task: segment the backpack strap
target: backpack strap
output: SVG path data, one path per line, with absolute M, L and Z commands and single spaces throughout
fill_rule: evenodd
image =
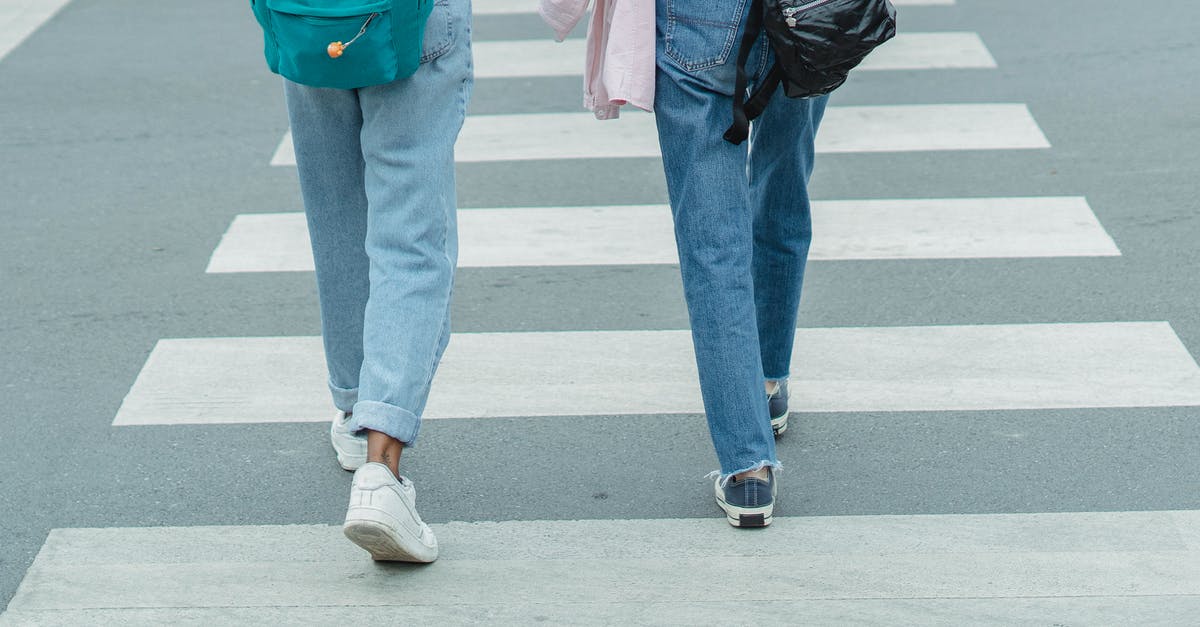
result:
M 754 120 L 760 116 L 783 80 L 785 75 L 780 65 L 776 61 L 744 106 L 745 114 L 748 120 Z
M 766 102 L 755 104 L 757 100 L 761 100 L 761 88 L 757 90 L 751 102 L 757 112 L 753 117 L 749 116 L 746 107 L 746 100 L 748 81 L 746 67 L 752 47 L 762 31 L 763 19 L 763 0 L 753 0 L 750 11 L 745 23 L 745 31 L 740 46 L 737 62 L 737 70 L 733 102 L 733 122 L 724 135 L 724 139 L 736 145 L 740 144 L 747 139 L 749 132 L 749 121 L 759 114 Z M 769 95 L 765 98 L 769 100 Z

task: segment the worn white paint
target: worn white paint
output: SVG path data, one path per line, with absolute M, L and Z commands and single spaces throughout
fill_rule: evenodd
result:
M 523 14 L 534 14 L 538 11 L 539 0 L 472 0 L 472 14 L 477 15 L 500 15 Z M 956 0 L 893 0 L 894 6 L 946 6 L 953 5 Z
M 19 46 L 40 27 L 55 16 L 71 0 L 0 0 L 0 61 Z
M 995 60 L 978 34 L 973 32 L 905 33 L 901 32 L 867 56 L 854 71 L 928 70 L 941 69 L 988 69 L 998 67 Z
M 809 257 L 814 261 L 837 260 L 1117 256 L 1121 254 L 1083 197 L 823 201 L 813 203 L 814 240 Z M 678 263 L 670 210 L 663 205 L 470 209 L 459 211 L 460 267 L 555 266 L 673 264 Z M 207 271 L 214 273 L 313 271 L 313 262 L 304 215 L 298 212 L 237 215 L 212 255 Z
M 981 69 L 997 67 L 995 61 L 978 35 L 970 32 L 941 32 L 937 33 L 901 33 L 868 56 L 855 71 L 894 70 Z M 475 63 L 475 75 L 477 79 L 570 76 L 581 76 L 584 67 L 585 51 L 585 39 L 574 38 L 559 42 L 544 38 L 535 40 L 480 41 L 473 44 Z
M 533 14 L 537 13 L 540 0 L 472 0 L 472 14 L 477 15 L 493 15 L 522 14 L 526 13 Z
M 1067 618 L 1070 623 L 1109 622 L 1125 616 L 1138 623 L 1188 615 L 1200 595 L 1200 511 L 777 518 L 768 532 L 734 533 L 722 519 L 528 521 L 433 524 L 443 550 L 440 559 L 432 565 L 377 565 L 343 538 L 337 526 L 268 526 L 53 529 L 0 622 L 150 623 L 157 617 L 224 622 L 325 621 L 385 612 L 390 620 L 501 621 L 541 616 L 555 622 L 594 624 L 625 622 L 712 623 L 715 609 L 734 610 L 753 600 L 756 618 L 787 623 L 802 615 L 806 621 L 902 624 L 995 624 Z M 740 593 L 736 605 L 713 597 L 713 583 L 727 580 L 731 572 L 771 573 Z
M 1112 407 L 1200 406 L 1200 368 L 1167 322 L 1122 322 L 1108 323 L 798 329 L 792 367 L 793 411 L 823 412 L 975 410 Z M 429 419 L 585 415 L 703 413 L 689 331 L 493 332 L 454 334 L 438 372 L 425 414 Z M 315 337 L 162 339 L 158 342 L 113 421 L 117 425 L 326 421 L 332 416 L 320 339 Z M 564 393 L 544 394 L 550 385 Z
M 1039 149 L 1051 146 L 1024 104 L 944 104 L 940 105 L 910 105 L 831 107 L 827 110 L 815 143 L 818 153 L 836 153 Z M 457 162 L 479 162 L 564 159 L 658 157 L 661 153 L 652 114 L 631 112 L 616 120 L 597 121 L 589 112 L 468 116 L 456 147 Z M 282 140 L 270 164 L 278 166 L 295 166 L 290 131 Z

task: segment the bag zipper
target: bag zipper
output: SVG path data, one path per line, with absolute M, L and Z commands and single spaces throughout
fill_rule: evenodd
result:
M 380 13 L 372 13 L 367 18 L 360 30 L 352 39 L 343 44 L 341 41 L 337 41 L 329 43 L 326 50 L 329 57 L 335 59 L 343 55 L 344 50 L 364 35 L 369 25 L 375 17 L 379 17 Z
M 782 12 L 786 19 L 785 20 L 789 28 L 795 28 L 798 22 L 794 16 L 799 12 L 815 8 L 834 1 L 835 0 L 813 0 L 815 1 L 799 6 L 782 9 Z

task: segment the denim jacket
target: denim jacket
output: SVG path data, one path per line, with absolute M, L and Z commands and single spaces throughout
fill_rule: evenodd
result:
M 594 0 L 593 14 L 588 27 L 584 81 L 584 106 L 592 110 L 598 119 L 613 119 L 618 118 L 620 106 L 627 104 L 649 111 L 653 109 L 655 77 L 655 0 Z M 556 39 L 561 42 L 582 18 L 593 0 L 540 0 L 539 12 L 543 20 L 555 31 Z

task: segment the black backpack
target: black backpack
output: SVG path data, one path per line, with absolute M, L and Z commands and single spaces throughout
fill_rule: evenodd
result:
M 782 82 L 786 97 L 803 98 L 828 94 L 846 81 L 849 71 L 860 63 L 874 48 L 892 38 L 896 34 L 895 9 L 889 0 L 753 0 L 739 51 L 733 109 L 733 123 L 723 137 L 731 143 L 740 144 L 748 137 L 749 122 L 759 116 Z M 752 47 L 764 28 L 777 60 L 760 85 L 747 99 L 747 63 Z

